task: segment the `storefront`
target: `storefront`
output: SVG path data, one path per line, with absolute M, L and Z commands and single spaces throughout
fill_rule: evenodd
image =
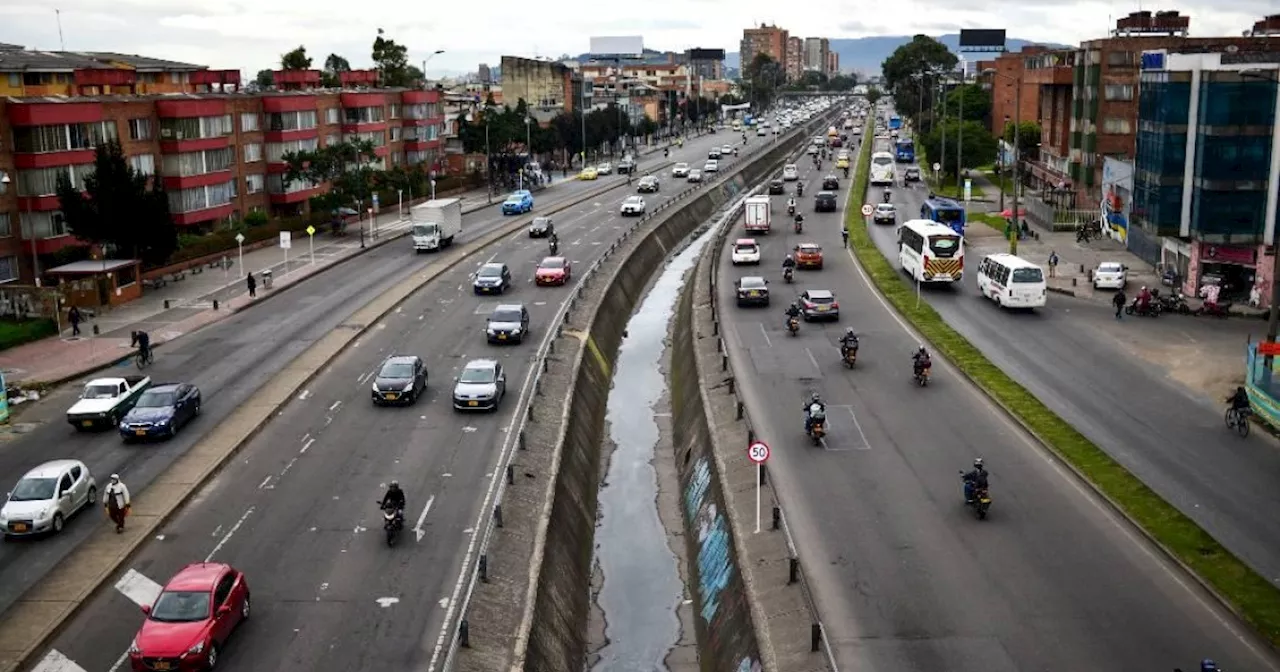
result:
M 1263 297 L 1268 296 L 1267 287 L 1270 281 L 1268 268 L 1259 269 L 1258 259 L 1263 258 L 1262 246 L 1227 245 L 1192 241 L 1191 246 L 1192 254 L 1187 276 L 1194 284 L 1183 287 L 1186 293 L 1199 296 L 1203 287 L 1211 284 L 1220 286 L 1220 299 L 1241 303 L 1247 302 L 1255 283 L 1259 284 Z

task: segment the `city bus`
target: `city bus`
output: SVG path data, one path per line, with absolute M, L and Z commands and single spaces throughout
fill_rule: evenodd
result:
M 1045 306 L 1047 295 L 1047 285 L 1043 268 L 1017 256 L 1005 253 L 986 255 L 980 264 L 977 276 L 980 293 L 1001 308 L 1033 309 Z
M 894 144 L 895 154 L 896 160 L 901 163 L 914 163 L 915 159 L 914 142 L 909 138 L 896 140 Z
M 930 220 L 948 226 L 957 234 L 964 235 L 966 223 L 966 211 L 963 205 L 952 199 L 930 195 L 921 207 L 920 218 Z
M 900 130 L 902 127 L 902 121 L 899 115 L 893 115 L 889 117 L 889 121 L 888 125 L 890 130 Z
M 917 283 L 946 284 L 959 282 L 963 279 L 964 256 L 963 236 L 955 232 L 951 228 L 930 220 L 917 219 L 908 221 L 899 228 L 899 261 L 901 269 Z
M 896 182 L 895 167 L 895 161 L 894 157 L 890 152 L 875 152 L 872 156 L 870 170 L 870 177 L 869 181 L 871 185 L 891 185 Z

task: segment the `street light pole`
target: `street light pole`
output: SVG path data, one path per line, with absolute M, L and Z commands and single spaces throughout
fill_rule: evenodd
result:
M 966 84 L 966 78 L 965 59 L 960 59 L 961 70 L 960 71 L 960 83 L 956 90 L 961 94 L 958 97 L 958 112 L 956 162 L 957 160 L 957 195 L 963 198 L 964 177 L 962 164 L 963 154 L 962 146 L 963 138 L 963 129 L 964 123 L 963 114 L 964 110 L 963 106 L 964 98 L 963 88 Z
M 1018 189 L 1020 182 L 1021 149 L 1020 145 L 1021 133 L 1021 99 L 1022 81 L 1021 77 L 1011 77 L 998 72 L 994 68 L 984 69 L 983 74 L 1007 80 L 1013 83 L 1015 88 L 1013 132 L 1012 148 L 1013 154 L 1013 165 L 1010 224 L 1008 228 L 1009 244 L 1009 254 L 1017 255 L 1019 235 L 1021 230 L 1021 224 L 1019 216 L 1019 204 Z M 1001 188 L 1001 197 L 1003 202 L 1004 192 L 1002 183 Z

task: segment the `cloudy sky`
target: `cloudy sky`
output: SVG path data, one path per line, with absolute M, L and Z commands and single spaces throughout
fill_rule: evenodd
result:
M 893 0 L 891 12 L 868 0 L 815 0 L 804 13 L 779 0 L 655 0 L 609 3 L 606 16 L 598 3 L 576 0 L 543 3 L 511 0 L 490 0 L 479 4 L 407 0 L 31 0 L 0 0 L 0 41 L 44 49 L 58 49 L 60 40 L 54 8 L 59 8 L 66 49 L 136 53 L 252 73 L 278 65 L 279 55 L 303 43 L 319 68 L 328 53 L 344 54 L 357 69 L 368 65 L 370 46 L 379 26 L 394 40 L 409 45 L 411 61 L 419 63 L 437 48 L 446 52 L 431 59 L 427 70 L 432 77 L 473 71 L 479 62 L 497 65 L 502 54 L 553 57 L 586 52 L 590 35 L 643 35 L 647 47 L 663 50 L 696 46 L 736 51 L 743 27 L 761 21 L 780 24 L 794 35 L 857 38 L 871 35 L 940 34 L 963 28 L 1007 28 L 1011 37 L 1070 44 L 1104 35 L 1111 18 L 1139 8 L 1131 2 L 1052 0 L 989 0 L 980 4 L 947 0 Z M 1280 12 L 1280 0 L 1184 0 L 1174 7 L 1192 16 L 1192 34 L 1199 36 L 1238 34 L 1261 16 Z M 1163 9 L 1148 3 L 1143 9 Z

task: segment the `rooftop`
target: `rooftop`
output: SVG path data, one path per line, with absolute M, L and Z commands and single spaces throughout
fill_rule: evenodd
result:
M 208 66 L 178 62 L 137 55 L 103 52 L 46 51 L 27 49 L 19 45 L 0 43 L 0 72 L 66 72 L 81 69 L 130 69 L 142 72 L 176 72 L 206 70 Z

